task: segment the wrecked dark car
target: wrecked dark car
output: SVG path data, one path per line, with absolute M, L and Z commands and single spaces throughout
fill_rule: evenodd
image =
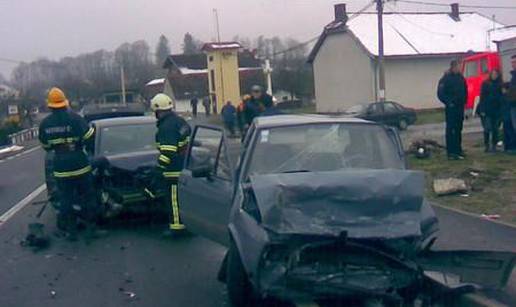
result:
M 259 305 L 270 299 L 286 302 L 316 302 L 321 305 L 333 305 L 337 302 L 364 304 L 407 306 L 420 305 L 427 306 L 480 287 L 501 287 L 506 283 L 516 258 L 513 253 L 462 251 L 435 251 L 430 249 L 437 235 L 438 222 L 432 208 L 424 199 L 424 173 L 406 170 L 406 161 L 399 135 L 395 129 L 358 119 L 309 115 L 280 115 L 255 119 L 241 147 L 226 137 L 220 128 L 202 125 L 195 127 L 184 170 L 179 178 L 179 193 L 182 217 L 189 230 L 229 247 L 221 267 L 218 279 L 226 282 L 230 301 L 235 306 Z
M 92 121 L 91 125 L 95 127 L 95 142 L 93 154 L 91 158 L 95 183 L 99 201 L 103 206 L 106 215 L 112 216 L 123 211 L 142 212 L 144 213 L 152 207 L 148 205 L 149 200 L 144 190 L 150 183 L 156 166 L 158 153 L 154 141 L 156 129 L 156 119 L 149 116 L 135 116 L 131 117 L 111 118 Z

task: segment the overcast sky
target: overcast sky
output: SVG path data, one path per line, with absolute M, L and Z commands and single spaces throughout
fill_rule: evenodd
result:
M 215 38 L 213 8 L 218 8 L 221 28 L 222 39 L 229 40 L 235 35 L 254 37 L 260 35 L 271 36 L 276 35 L 284 37 L 290 36 L 302 41 L 309 39 L 320 33 L 323 26 L 333 19 L 333 4 L 342 2 L 347 3 L 349 11 L 358 10 L 370 1 L 366 0 L 121 0 L 0 0 L 0 57 L 23 61 L 29 61 L 41 57 L 56 59 L 66 56 L 102 49 L 112 50 L 122 43 L 143 39 L 147 41 L 153 49 L 160 34 L 164 34 L 170 39 L 173 53 L 179 51 L 184 32 L 190 32 L 199 39 L 206 41 Z M 432 2 L 490 5 L 516 5 L 516 0 L 432 0 Z M 498 20 L 507 24 L 516 24 L 516 10 L 479 10 L 489 16 L 495 14 Z M 448 8 L 403 4 L 399 3 L 394 5 L 399 10 L 422 11 L 446 10 Z M 8 77 L 14 65 L 0 61 L 0 72 Z

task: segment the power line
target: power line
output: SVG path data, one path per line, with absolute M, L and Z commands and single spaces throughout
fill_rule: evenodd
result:
M 292 51 L 310 44 L 311 43 L 319 39 L 320 35 L 317 35 L 309 40 L 289 48 L 281 51 L 275 52 L 270 55 L 273 57 L 282 54 L 287 53 Z M 349 22 L 351 20 L 355 18 L 375 4 L 375 1 L 372 1 L 366 5 L 361 9 L 360 10 L 355 12 L 349 17 L 347 21 Z
M 421 1 L 413 0 L 395 0 L 393 1 L 398 2 L 412 4 L 425 5 L 430 6 L 449 7 L 449 4 L 440 3 L 436 2 Z M 460 6 L 464 8 L 468 8 L 487 9 L 516 9 L 516 6 L 504 6 L 482 5 L 475 5 L 461 4 Z

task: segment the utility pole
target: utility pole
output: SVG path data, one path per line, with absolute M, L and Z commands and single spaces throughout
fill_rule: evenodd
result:
M 378 94 L 380 102 L 385 102 L 385 80 L 384 57 L 384 48 L 383 25 L 383 0 L 376 0 L 378 23 L 378 57 L 377 64 L 378 66 L 379 92 Z
M 126 92 L 125 81 L 125 77 L 124 66 L 122 62 L 120 69 L 121 69 L 121 82 L 122 98 L 122 102 L 125 106 L 126 102 Z
M 272 80 L 271 75 L 273 70 L 270 64 L 270 60 L 269 59 L 265 59 L 265 65 L 263 70 L 266 76 L 267 84 L 267 94 L 271 95 L 272 97 Z
M 219 22 L 218 11 L 217 9 L 213 9 L 216 25 L 217 38 L 217 42 L 221 43 L 220 31 Z

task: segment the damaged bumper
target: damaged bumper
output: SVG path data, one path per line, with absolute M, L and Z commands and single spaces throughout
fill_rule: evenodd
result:
M 273 297 L 289 301 L 367 300 L 374 299 L 386 302 L 412 302 L 416 300 L 435 303 L 452 300 L 463 294 L 473 292 L 479 289 L 499 289 L 504 287 L 516 262 L 516 254 L 507 252 L 463 251 L 428 251 L 417 257 L 406 259 L 400 256 L 395 256 L 371 245 L 337 239 L 339 240 L 320 240 L 298 245 L 272 244 L 264 249 L 255 282 L 261 297 Z

